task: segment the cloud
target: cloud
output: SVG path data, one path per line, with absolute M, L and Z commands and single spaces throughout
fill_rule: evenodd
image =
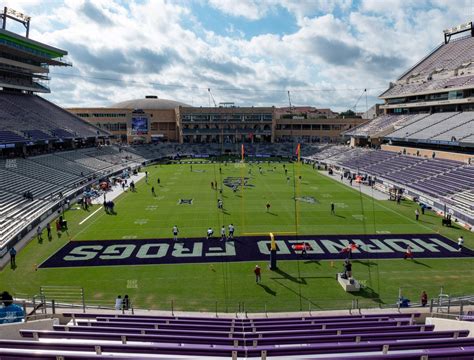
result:
M 81 7 L 81 10 L 83 14 L 93 21 L 102 26 L 109 26 L 113 25 L 113 21 L 104 13 L 104 11 L 97 6 L 92 3 L 92 2 L 88 0 L 86 1 L 85 1 Z
M 263 18 L 270 9 L 270 2 L 265 1 L 253 0 L 209 0 L 209 5 L 217 9 L 227 15 L 238 17 L 242 17 L 251 20 L 257 20 Z
M 248 66 L 238 64 L 237 62 L 226 60 L 221 61 L 210 58 L 203 58 L 198 61 L 198 64 L 204 68 L 204 70 L 211 70 L 221 74 L 232 76 L 236 75 L 249 74 L 254 74 L 254 70 Z
M 312 39 L 311 44 L 310 50 L 316 55 L 320 57 L 325 61 L 331 64 L 339 66 L 348 65 L 352 64 L 360 59 L 362 54 L 362 50 L 358 46 L 347 44 L 344 42 L 334 39 L 329 39 L 317 36 Z
M 390 0 L 389 11 L 385 2 L 374 0 L 351 1 L 347 0 L 302 0 L 297 2 L 288 0 L 208 0 L 200 0 L 203 7 L 218 9 L 223 15 L 215 20 L 222 30 L 211 30 L 186 1 L 145 0 L 125 2 L 108 0 L 62 1 L 19 0 L 18 7 L 33 17 L 30 34 L 32 38 L 68 50 L 74 68 L 52 68 L 51 94 L 46 97 L 63 106 L 105 106 L 118 101 L 153 94 L 199 106 L 209 103 L 207 88 L 211 89 L 217 101 L 232 101 L 239 105 L 288 105 L 287 91 L 291 89 L 292 101 L 299 105 L 312 105 L 342 110 L 354 106 L 363 89 L 368 88 L 370 102 L 395 79 L 442 41 L 442 29 L 467 21 L 464 16 L 470 0 L 461 0 L 455 3 L 438 0 L 414 1 Z M 297 20 L 296 29 L 284 34 L 277 25 L 274 31 L 247 38 L 238 35 L 244 32 L 250 21 L 274 22 L 279 9 L 285 9 Z M 55 73 L 73 74 L 77 77 L 60 76 Z M 14 7 L 17 1 L 6 0 Z

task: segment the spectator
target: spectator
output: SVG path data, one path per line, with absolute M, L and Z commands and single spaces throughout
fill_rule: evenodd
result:
M 129 310 L 130 306 L 130 300 L 128 295 L 125 295 L 123 299 L 123 301 L 122 306 L 123 310 Z
M 15 268 L 16 266 L 16 253 L 17 253 L 14 247 L 11 247 L 10 252 L 9 250 L 10 258 L 10 262 L 11 268 Z
M 421 295 L 421 304 L 424 308 L 427 304 L 428 300 L 428 296 L 426 292 L 424 290 Z
M 23 308 L 13 303 L 13 298 L 8 292 L 4 291 L 0 296 L 0 300 L 3 301 L 4 306 L 0 308 L 0 324 L 20 322 L 24 319 L 24 313 Z
M 118 295 L 115 301 L 115 308 L 116 310 L 120 310 L 122 309 L 122 305 L 123 301 L 121 295 Z

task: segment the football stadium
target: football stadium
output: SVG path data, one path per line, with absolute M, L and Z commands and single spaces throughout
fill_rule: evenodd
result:
M 474 39 L 474 26 L 470 22 L 443 31 L 435 29 L 442 43 L 411 67 L 404 68 L 380 95 L 380 112 L 372 118 L 340 116 L 328 108 L 293 107 L 288 90 L 289 107 L 217 105 L 209 88 L 209 106 L 195 106 L 153 95 L 100 107 L 88 106 L 64 108 L 46 99 L 50 67 L 71 67 L 67 51 L 29 38 L 30 17 L 5 6 L 1 15 L 0 44 L 0 349 L 0 359 L 186 359 L 223 358 L 290 359 L 474 359 L 474 351 Z M 11 21 L 23 25 L 27 35 L 8 29 Z

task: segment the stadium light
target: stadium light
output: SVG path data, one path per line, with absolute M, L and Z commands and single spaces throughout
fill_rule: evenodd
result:
M 23 21 L 27 22 L 31 20 L 31 17 L 24 14 L 14 9 L 10 8 L 6 8 L 6 14 L 16 18 L 22 21 Z
M 29 35 L 29 29 L 31 17 L 24 14 L 19 11 L 9 8 L 5 6 L 2 13 L 0 13 L 1 25 L 1 29 L 5 30 L 6 28 L 6 24 L 7 18 L 11 19 L 14 21 L 21 23 L 25 27 L 26 31 L 26 36 L 28 39 Z

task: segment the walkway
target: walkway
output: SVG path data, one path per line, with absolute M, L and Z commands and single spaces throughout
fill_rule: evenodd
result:
M 344 178 L 342 181 L 340 178 L 340 174 L 336 173 L 333 175 L 329 175 L 327 171 L 319 171 L 319 173 L 328 177 L 345 185 L 363 193 L 364 194 L 370 196 L 377 200 L 389 200 L 389 195 L 369 186 L 355 182 L 353 182 L 352 186 L 350 185 L 349 180 Z

